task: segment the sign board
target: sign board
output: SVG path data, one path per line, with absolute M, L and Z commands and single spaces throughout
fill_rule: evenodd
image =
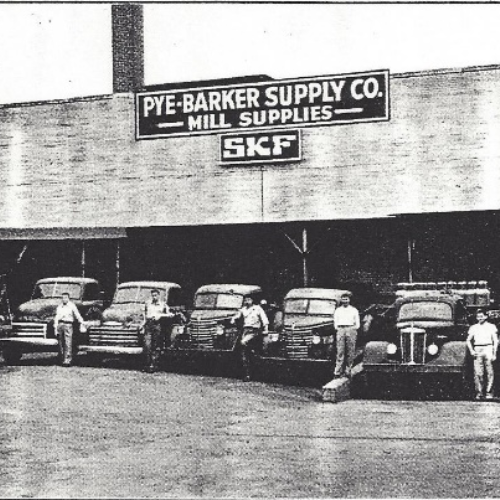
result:
M 286 130 L 278 132 L 275 131 L 232 134 L 220 135 L 220 162 L 223 164 L 237 164 L 268 163 L 297 161 L 301 159 L 301 141 L 300 130 Z
M 143 92 L 136 93 L 136 138 L 141 139 L 209 134 L 246 130 L 279 129 L 389 120 L 389 72 L 384 70 L 352 74 L 227 85 Z

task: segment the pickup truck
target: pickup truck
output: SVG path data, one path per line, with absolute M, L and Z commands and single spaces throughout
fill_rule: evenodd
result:
M 289 376 L 299 379 L 309 379 L 318 383 L 324 383 L 330 380 L 334 374 L 336 349 L 333 316 L 342 295 L 346 293 L 351 294 L 349 290 L 339 289 L 313 288 L 296 288 L 289 291 L 286 295 L 283 302 L 283 311 L 276 314 L 274 322 L 274 328 L 264 341 L 263 352 L 256 360 L 256 365 L 262 370 L 272 365 L 275 373 L 280 371 L 287 372 Z
M 145 350 L 143 325 L 144 321 L 145 303 L 150 299 L 152 290 L 157 288 L 160 292 L 160 299 L 166 302 L 174 312 L 181 316 L 183 307 L 180 303 L 181 299 L 181 287 L 176 283 L 160 281 L 133 281 L 119 284 L 110 307 L 103 312 L 101 322 L 88 328 L 85 338 L 79 345 L 79 351 L 87 353 L 94 360 L 101 354 L 119 355 L 124 354 L 142 356 L 146 356 Z
M 193 308 L 184 332 L 171 339 L 173 350 L 235 352 L 240 334 L 236 325 L 231 325 L 230 320 L 243 305 L 243 299 L 245 295 L 251 295 L 254 299 L 254 303 L 259 303 L 263 290 L 257 285 L 232 284 L 211 284 L 200 287 L 195 294 Z
M 85 321 L 99 321 L 103 308 L 103 301 L 102 294 L 99 284 L 95 279 L 76 277 L 57 277 L 38 280 L 32 294 L 31 300 L 20 305 L 14 313 L 10 327 L 3 328 L 3 335 L 0 339 L 0 344 L 5 364 L 16 364 L 21 358 L 23 353 L 38 351 L 56 352 L 58 343 L 53 323 L 56 309 L 61 302 L 63 293 L 69 293 L 71 301 L 75 303 Z M 75 350 L 79 341 L 78 328 L 75 328 L 76 335 Z

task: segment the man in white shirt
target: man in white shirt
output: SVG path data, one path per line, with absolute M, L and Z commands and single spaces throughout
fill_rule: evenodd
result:
M 158 369 L 161 352 L 165 347 L 166 337 L 166 325 L 162 325 L 163 318 L 173 318 L 175 315 L 171 312 L 169 307 L 166 302 L 160 299 L 160 293 L 158 289 L 151 290 L 151 299 L 145 303 L 144 341 L 145 351 L 145 366 L 144 371 L 152 373 Z
M 350 296 L 347 292 L 341 295 L 341 304 L 336 309 L 334 313 L 334 326 L 336 330 L 336 362 L 334 375 L 336 379 L 345 376 L 350 377 L 355 354 L 357 336 L 357 332 L 360 326 L 360 319 L 358 310 L 354 307 L 350 305 Z
M 84 320 L 75 304 L 71 302 L 68 293 L 62 293 L 62 303 L 56 308 L 56 312 L 54 320 L 54 329 L 57 335 L 60 358 L 63 366 L 68 367 L 72 365 L 73 345 L 73 328 L 76 321 L 84 325 Z
M 466 342 L 469 350 L 474 359 L 474 379 L 476 395 L 477 400 L 484 398 L 484 389 L 486 389 L 485 399 L 493 399 L 494 370 L 492 362 L 496 360 L 496 356 L 498 345 L 498 334 L 496 326 L 488 322 L 486 312 L 482 310 L 478 310 L 476 314 L 477 323 L 469 328 L 468 336 Z M 486 373 L 486 385 L 484 382 Z
M 248 295 L 244 297 L 243 306 L 231 320 L 233 324 L 238 320 L 243 320 L 243 330 L 241 340 L 241 351 L 243 371 L 243 380 L 248 382 L 251 378 L 251 358 L 255 350 L 258 346 L 259 341 L 262 341 L 262 335 L 266 335 L 268 332 L 269 321 L 264 311 L 260 305 L 254 305 L 252 297 Z

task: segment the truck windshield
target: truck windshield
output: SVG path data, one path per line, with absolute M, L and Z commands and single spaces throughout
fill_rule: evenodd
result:
M 208 293 L 196 294 L 194 305 L 195 309 L 238 309 L 242 307 L 243 299 L 242 294 Z
M 450 305 L 442 302 L 414 302 L 403 304 L 399 310 L 398 321 L 421 320 L 452 321 L 453 317 L 453 312 Z
M 285 313 L 292 314 L 328 315 L 333 315 L 336 307 L 336 301 L 327 299 L 288 299 L 285 303 Z
M 48 283 L 40 283 L 36 285 L 33 294 L 33 299 L 50 298 L 56 298 L 61 297 L 63 293 L 68 293 L 71 299 L 80 299 L 82 289 L 81 284 L 77 283 L 53 282 Z
M 151 290 L 155 289 L 155 287 L 148 287 L 132 286 L 130 287 L 123 287 L 118 289 L 115 295 L 113 302 L 115 304 L 138 303 L 144 303 L 151 298 Z M 165 290 L 160 290 L 160 300 L 165 301 Z

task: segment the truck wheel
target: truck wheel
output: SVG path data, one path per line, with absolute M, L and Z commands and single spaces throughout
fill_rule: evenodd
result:
M 8 347 L 4 347 L 2 354 L 3 354 L 4 361 L 6 365 L 16 365 L 21 360 L 22 356 L 22 351 L 18 348 Z

